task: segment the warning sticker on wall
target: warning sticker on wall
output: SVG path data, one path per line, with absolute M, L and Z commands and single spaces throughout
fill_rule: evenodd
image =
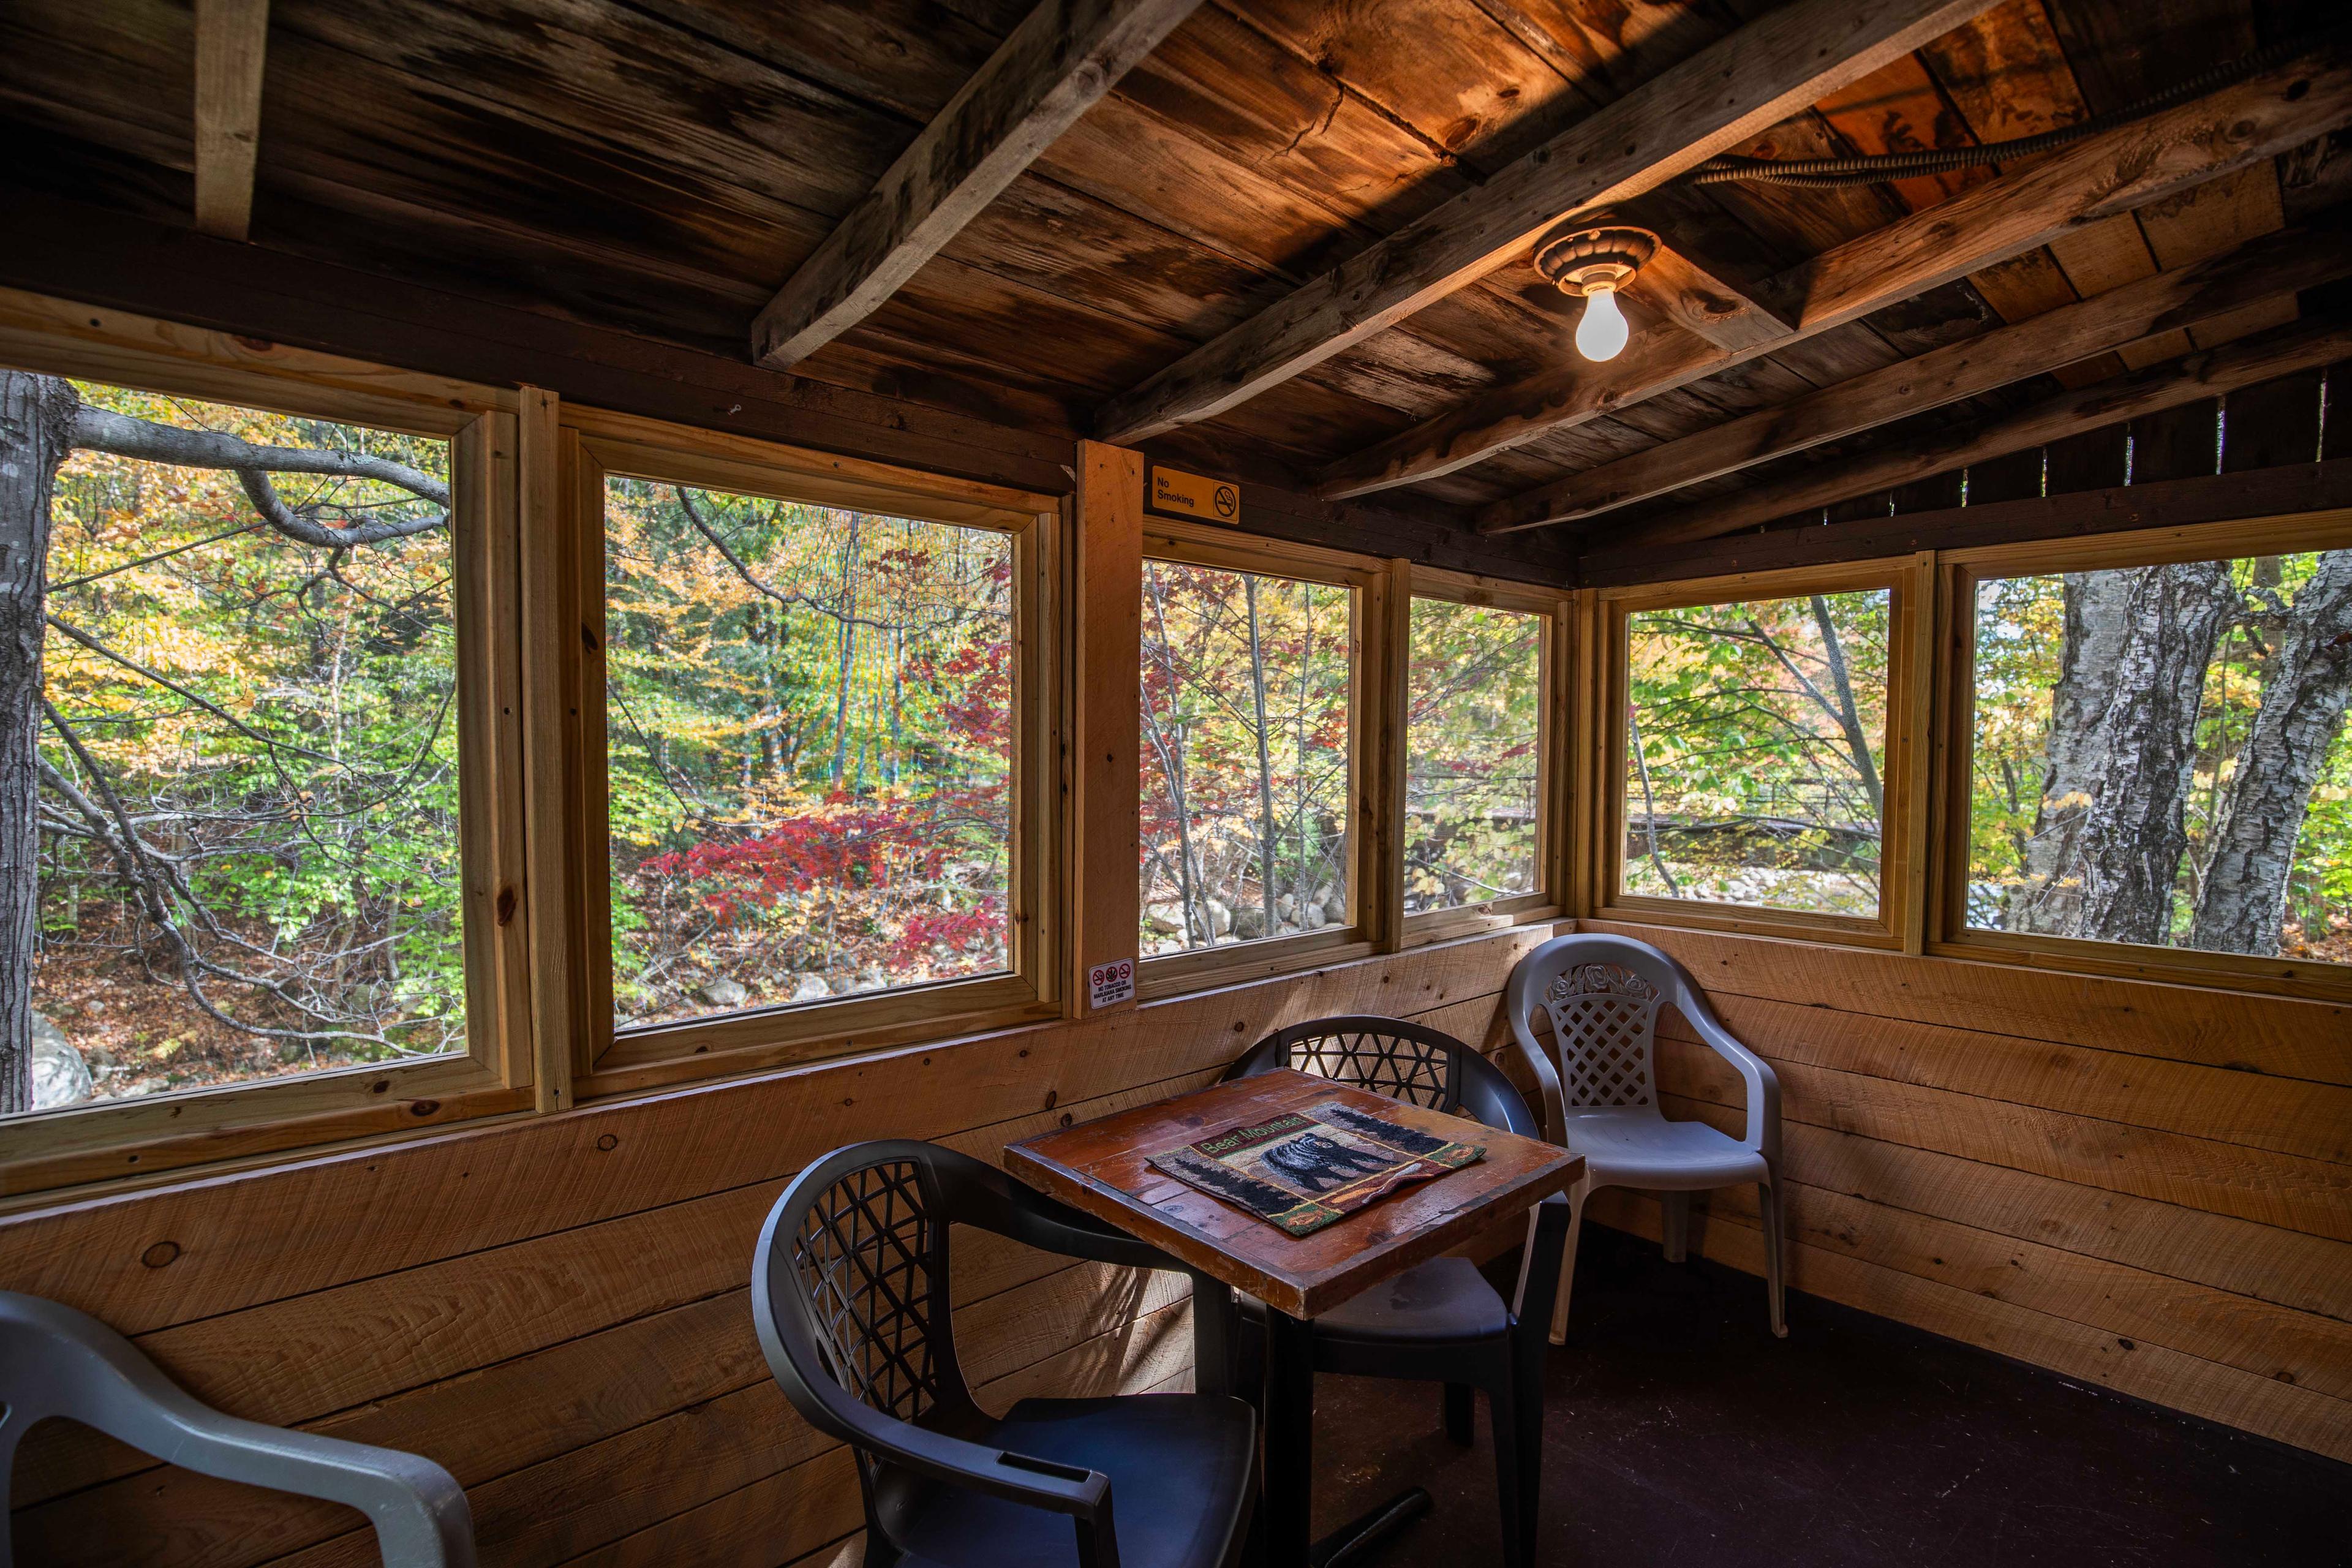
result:
M 1226 524 L 1237 524 L 1240 510 L 1238 484 L 1221 481 L 1154 464 L 1150 467 L 1147 502 L 1152 510 Z
M 1088 974 L 1090 1004 L 1096 1009 L 1128 1000 L 1134 995 L 1134 960 L 1127 959 L 1092 966 Z

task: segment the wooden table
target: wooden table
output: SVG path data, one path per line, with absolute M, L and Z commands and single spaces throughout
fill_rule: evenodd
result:
M 1390 1503 L 1319 1546 L 1309 1547 L 1312 1365 L 1307 1320 L 1471 1238 L 1488 1225 L 1574 1183 L 1582 1157 L 1556 1147 L 1297 1071 L 1283 1070 L 1227 1082 L 1012 1144 L 1005 1149 L 1006 1171 L 1268 1305 L 1265 1515 L 1270 1561 L 1282 1565 L 1327 1561 L 1361 1545 L 1365 1525 L 1398 1517 L 1399 1504 Z M 1335 1100 L 1406 1126 L 1485 1145 L 1483 1161 L 1404 1189 L 1307 1237 L 1297 1237 L 1155 1169 L 1149 1157 L 1226 1128 Z

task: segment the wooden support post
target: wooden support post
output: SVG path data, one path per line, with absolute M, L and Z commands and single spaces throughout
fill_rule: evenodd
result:
M 1084 440 L 1078 444 L 1072 598 L 1075 764 L 1071 770 L 1072 1014 L 1078 1016 L 1133 1005 L 1133 971 L 1139 934 L 1139 748 L 1143 458 L 1138 451 Z M 1128 999 L 1096 1006 L 1091 975 L 1103 965 L 1127 963 Z
M 1362 668 L 1370 679 L 1370 699 L 1361 709 L 1372 729 L 1359 751 L 1368 764 L 1360 786 L 1360 819 L 1365 826 L 1360 921 L 1378 951 L 1395 952 L 1402 946 L 1408 747 L 1408 691 L 1412 563 L 1399 557 L 1390 561 L 1386 578 L 1366 595 L 1366 643 Z
M 195 0 L 194 57 L 194 227 L 214 237 L 242 241 L 247 237 L 254 186 L 268 17 L 268 0 Z

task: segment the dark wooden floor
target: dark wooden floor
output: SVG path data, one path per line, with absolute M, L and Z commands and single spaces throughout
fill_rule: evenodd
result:
M 2336 1568 L 2352 1563 L 2352 1468 L 2154 1409 L 1832 1303 L 1791 1295 L 1790 1339 L 1769 1338 L 1759 1281 L 1703 1262 L 1667 1266 L 1654 1246 L 1599 1230 L 1587 1234 L 1571 1344 L 1552 1352 L 1546 1437 L 1542 1568 L 1997 1568 L 2042 1563 L 2074 1568 Z M 1318 1533 L 1411 1484 L 1428 1486 L 1437 1506 L 1369 1560 L 1383 1568 L 1454 1568 L 1499 1562 L 1491 1457 L 1482 1401 L 1477 1448 L 1462 1451 L 1442 1436 L 1437 1391 L 1426 1385 L 1324 1377 L 1316 1417 Z

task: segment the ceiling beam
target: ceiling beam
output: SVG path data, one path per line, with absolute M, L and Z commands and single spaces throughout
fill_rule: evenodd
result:
M 268 0 L 194 0 L 194 227 L 206 236 L 238 241 L 247 239 L 254 188 L 268 16 Z
M 1955 342 L 1774 406 L 1636 452 L 1486 508 L 1477 517 L 1478 531 L 1490 536 L 1592 519 L 1615 509 L 1978 395 L 2167 332 L 2352 275 L 2352 211 L 2339 207 L 2314 226 L 2273 233 L 2212 258 L 2147 278 L 1967 341 Z
M 1200 348 L 1103 407 L 1096 425 L 1102 438 L 1132 443 L 1215 415 L 1305 371 L 1516 258 L 1562 216 L 1634 196 L 1745 141 L 1816 100 L 1988 9 L 1991 0 L 1792 0 L 1584 119 L 1561 134 Z
M 804 359 L 878 308 L 1195 8 L 1200 0 L 1042 0 L 799 268 L 753 322 L 751 347 L 756 363 L 784 369 Z
M 1662 241 L 1648 261 L 1643 264 L 1629 290 L 1630 297 L 1656 310 L 1663 316 L 1719 349 L 1739 351 L 1766 345 L 1790 336 L 1796 324 L 1780 317 L 1750 289 L 1729 281 L 1693 255 Z
M 1620 586 L 1715 577 L 1914 555 L 1922 551 L 2070 538 L 2352 508 L 2352 458 L 2079 491 L 1723 537 L 1687 546 L 1598 552 L 1580 557 L 1576 584 L 1585 587 Z
M 1991 421 L 1830 462 L 1595 540 L 1612 553 L 1707 539 L 1927 478 L 2071 436 L 2352 356 L 2352 312 L 2340 312 L 2287 325 L 2071 391 Z
M 1833 248 L 1759 286 L 1764 298 L 1805 337 L 1820 333 L 2094 224 L 2256 163 L 2352 123 L 2352 43 L 2339 38 L 2291 63 L 2015 168 L 1938 205 Z M 1318 494 L 1354 496 L 1447 474 L 1557 429 L 1573 426 L 1769 353 L 1769 344 L 1728 351 L 1662 323 L 1642 331 L 1620 358 L 1602 367 L 1576 363 L 1526 383 L 1496 390 L 1327 467 L 1315 479 Z

